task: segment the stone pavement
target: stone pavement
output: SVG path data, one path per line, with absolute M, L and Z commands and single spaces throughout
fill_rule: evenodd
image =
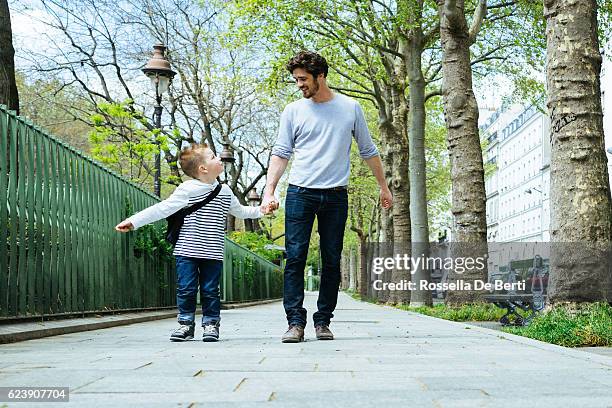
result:
M 577 350 L 571 350 L 479 327 L 450 322 L 394 309 L 356 301 L 341 293 L 332 329 L 336 335 L 336 341 L 316 341 L 311 323 L 307 328 L 307 341 L 299 344 L 282 344 L 279 339 L 286 327 L 281 302 L 222 312 L 222 341 L 215 343 L 200 342 L 201 331 L 196 332 L 196 340 L 184 343 L 171 343 L 167 335 L 175 326 L 175 320 L 169 319 L 0 345 L 0 386 L 70 386 L 70 403 L 4 403 L 11 407 L 35 406 L 84 407 L 197 407 L 385 407 L 612 407 L 612 358 Z M 316 302 L 316 293 L 308 293 L 306 305 L 310 317 Z

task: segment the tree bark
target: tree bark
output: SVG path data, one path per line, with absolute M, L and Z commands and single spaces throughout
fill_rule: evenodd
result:
M 393 131 L 393 126 L 389 123 L 384 126 L 379 124 L 379 128 L 381 137 L 382 145 L 382 159 L 383 167 L 388 186 L 394 195 L 394 199 L 398 200 L 397 191 L 393 190 L 392 179 L 394 157 L 388 141 L 393 140 L 393 136 L 389 133 Z M 392 256 L 391 251 L 381 253 L 381 249 L 388 249 L 393 240 L 394 232 L 393 213 L 393 209 L 387 209 L 381 208 L 380 220 L 381 228 L 377 245 L 375 249 L 377 256 Z M 387 302 L 390 294 L 388 290 L 379 290 L 377 296 L 378 301 L 383 302 Z M 390 273 L 389 275 L 384 277 L 390 278 Z
M 357 249 L 352 247 L 351 247 L 349 251 L 349 284 L 348 289 L 353 292 L 356 290 L 357 282 L 357 263 L 358 265 L 357 258 Z
M 479 252 L 486 249 L 486 196 L 484 184 L 484 171 L 478 124 L 478 106 L 473 92 L 470 53 L 471 40 L 464 9 L 464 0 L 438 0 L 440 25 L 440 33 L 443 53 L 442 64 L 443 80 L 442 91 L 451 169 L 452 195 L 452 212 L 454 220 L 452 252 L 454 257 L 461 256 L 480 256 Z M 484 291 L 449 291 L 445 302 L 452 304 L 463 304 L 481 301 Z M 487 271 L 474 268 L 459 275 L 454 270 L 449 274 L 451 281 L 459 279 L 469 282 L 476 280 L 487 280 Z M 477 244 L 472 247 L 465 246 L 464 243 Z
M 407 109 L 402 92 L 396 92 L 397 105 L 394 109 L 394 123 L 384 130 L 389 146 L 388 152 L 392 160 L 390 184 L 394 199 L 393 206 L 391 210 L 392 219 L 389 226 L 392 230 L 392 236 L 388 238 L 386 242 L 382 242 L 380 257 L 393 257 L 393 251 L 402 251 L 406 244 L 410 242 L 410 185 L 405 182 L 408 171 L 408 146 L 406 132 L 407 121 L 405 120 Z M 388 304 L 400 304 L 409 302 L 410 296 L 409 291 L 391 291 L 388 297 Z M 391 282 L 397 282 L 410 279 L 409 271 L 394 269 L 391 274 Z M 384 219 L 386 211 L 383 210 L 383 221 L 389 221 Z M 397 97 L 401 96 L 402 104 Z M 402 248 L 397 247 L 403 244 Z M 403 123 L 397 123 L 402 121 L 404 117 Z
M 393 163 L 393 157 L 387 141 L 392 137 L 388 134 L 392 129 L 388 129 L 386 125 L 379 125 L 379 129 L 381 137 L 381 159 L 386 180 L 388 181 L 390 190 L 394 187 L 391 186 Z M 379 242 L 390 242 L 393 238 L 393 227 L 392 210 L 383 208 L 381 212 L 381 230 L 379 236 Z
M 341 254 L 341 270 L 340 268 L 341 277 L 340 290 L 346 290 L 349 286 L 348 282 L 349 282 L 350 267 L 349 262 L 350 262 L 349 255 L 349 249 L 344 249 Z
M 10 16 L 10 12 L 7 0 L 0 0 L 0 104 L 5 104 L 9 110 L 15 110 L 19 115 L 19 100 L 17 87 L 15 78 L 14 51 L 12 40 L 12 30 Z
M 599 50 L 597 30 L 597 2 L 593 0 L 544 0 L 544 14 L 546 19 L 548 112 L 550 119 L 551 160 L 550 187 L 551 222 L 551 268 L 548 292 L 550 303 L 612 301 L 612 278 L 609 266 L 609 253 L 612 230 L 611 199 L 606 155 L 604 148 L 603 117 L 601 104 L 600 75 L 602 59 Z
M 426 257 L 429 252 L 429 236 L 427 206 L 425 144 L 425 123 L 426 119 L 425 102 L 425 81 L 422 71 L 423 37 L 420 28 L 415 28 L 409 42 L 408 56 L 409 100 L 410 121 L 409 142 L 410 149 L 409 156 L 410 200 L 411 228 L 411 254 L 415 257 Z M 412 273 L 411 280 L 417 283 L 417 289 L 412 291 L 410 295 L 410 305 L 415 306 L 432 305 L 431 291 L 418 289 L 421 281 L 430 282 L 430 272 L 427 268 L 417 267 Z
M 360 269 L 358 284 L 358 290 L 361 298 L 363 299 L 367 298 L 368 293 L 369 279 L 367 260 L 367 244 L 365 236 L 360 236 L 360 261 L 359 265 Z

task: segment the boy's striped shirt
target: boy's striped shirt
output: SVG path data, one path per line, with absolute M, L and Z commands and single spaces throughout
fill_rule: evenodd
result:
M 223 260 L 224 248 L 224 238 L 228 212 L 238 218 L 260 218 L 262 214 L 259 207 L 242 206 L 227 185 L 223 185 L 218 195 L 203 207 L 186 217 L 173 253 L 175 255 L 190 257 Z M 129 218 L 135 229 L 164 218 L 187 206 L 203 200 L 212 192 L 218 183 L 209 184 L 196 180 L 188 180 L 179 185 L 169 198 L 134 215 Z

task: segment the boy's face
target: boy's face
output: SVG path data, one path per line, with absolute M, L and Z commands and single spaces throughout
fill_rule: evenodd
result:
M 213 152 L 210 148 L 204 148 L 204 155 L 206 159 L 206 163 L 199 166 L 200 171 L 208 175 L 216 178 L 218 176 L 223 172 L 223 164 L 220 159 L 220 158 L 215 156 Z

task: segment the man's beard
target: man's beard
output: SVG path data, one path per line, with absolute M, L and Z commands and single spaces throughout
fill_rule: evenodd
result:
M 307 91 L 305 92 L 303 92 L 303 97 L 308 99 L 315 95 L 318 91 L 319 90 L 319 86 L 318 83 L 315 82 L 312 88 L 308 87 Z

